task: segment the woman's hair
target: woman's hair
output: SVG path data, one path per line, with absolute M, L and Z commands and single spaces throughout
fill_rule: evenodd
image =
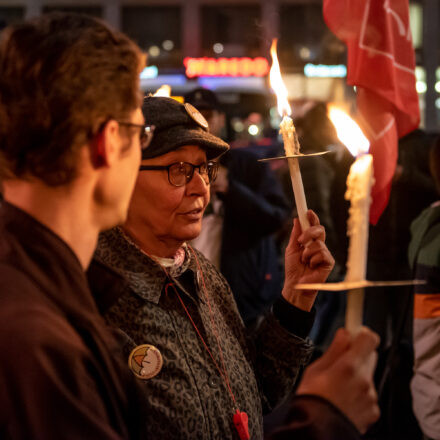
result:
M 70 183 L 76 176 L 77 156 L 79 148 L 91 140 L 108 119 L 125 119 L 140 105 L 139 74 L 144 64 L 145 58 L 136 44 L 123 34 L 112 30 L 103 21 L 81 14 L 53 13 L 3 29 L 0 41 L 0 179 L 36 177 L 52 186 Z

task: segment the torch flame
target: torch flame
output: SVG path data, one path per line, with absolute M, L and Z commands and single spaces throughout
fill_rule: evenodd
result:
M 356 122 L 343 111 L 334 106 L 330 106 L 328 112 L 329 117 L 335 128 L 339 139 L 347 148 L 353 156 L 357 156 L 363 153 L 367 153 L 369 149 L 369 142 Z
M 165 84 L 166 85 L 163 85 L 155 92 L 153 96 L 158 97 L 170 97 L 171 95 L 171 88 L 170 86 Z
M 270 51 L 272 59 L 272 65 L 270 71 L 270 84 L 275 93 L 277 97 L 277 105 L 280 116 L 290 116 L 292 112 L 288 100 L 288 92 L 286 87 L 282 79 L 278 60 L 276 47 L 277 43 L 277 39 L 273 39 Z

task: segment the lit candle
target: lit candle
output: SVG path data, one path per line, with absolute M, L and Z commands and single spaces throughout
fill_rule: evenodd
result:
M 360 281 L 366 279 L 368 240 L 368 228 L 369 211 L 371 200 L 370 194 L 373 181 L 373 175 L 372 156 L 369 154 L 363 154 L 357 158 L 351 167 L 347 180 L 347 189 L 345 197 L 351 204 L 349 211 L 349 217 L 347 227 L 347 232 L 350 238 L 348 253 L 346 281 Z
M 350 239 L 348 253 L 346 281 L 362 281 L 366 279 L 369 221 L 369 212 L 371 201 L 371 188 L 373 184 L 373 173 L 372 156 L 368 153 L 369 143 L 357 124 L 345 113 L 335 108 L 329 108 L 329 116 L 335 127 L 339 138 L 357 158 L 351 167 L 347 180 L 347 190 L 344 198 L 350 201 L 349 217 L 347 227 L 347 232 Z M 362 325 L 364 289 L 355 289 L 348 292 L 346 311 L 346 328 L 354 335 Z
M 271 46 L 272 66 L 270 72 L 270 83 L 275 92 L 277 97 L 278 111 L 280 115 L 283 119 L 280 125 L 280 132 L 283 138 L 285 154 L 288 158 L 288 162 L 291 179 L 298 215 L 302 230 L 304 231 L 310 227 L 307 217 L 307 206 L 302 179 L 299 166 L 298 159 L 294 157 L 288 157 L 300 154 L 300 147 L 296 131 L 291 116 L 291 109 L 288 100 L 288 93 L 282 79 L 276 51 L 276 39 L 274 39 Z

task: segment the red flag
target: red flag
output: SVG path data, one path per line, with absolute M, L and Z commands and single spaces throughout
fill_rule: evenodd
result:
M 323 6 L 324 17 L 329 28 L 342 40 L 346 43 L 348 52 L 347 69 L 347 83 L 357 86 L 357 107 L 365 133 L 370 141 L 370 152 L 373 156 L 375 184 L 372 190 L 372 203 L 370 211 L 370 222 L 375 225 L 388 202 L 392 180 L 396 166 L 398 151 L 398 139 L 417 128 L 420 121 L 418 98 L 415 86 L 415 59 L 410 30 L 408 0 L 324 0 Z

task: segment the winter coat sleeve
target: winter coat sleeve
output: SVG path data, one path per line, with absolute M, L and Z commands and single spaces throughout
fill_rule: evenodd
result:
M 360 434 L 353 424 L 349 421 L 347 417 L 328 401 L 317 396 L 306 395 L 302 395 L 294 398 L 292 402 L 284 425 L 271 435 L 267 440 L 320 440 L 324 439 L 329 440 L 356 440 L 360 439 Z
M 282 320 L 301 321 L 306 327 L 313 325 L 313 317 L 309 320 L 303 316 L 313 315 L 302 311 L 284 301 L 276 305 L 274 309 L 281 308 L 284 312 L 283 316 L 275 310 L 278 316 L 271 312 L 263 320 L 257 330 L 250 332 L 246 330 L 240 316 L 230 288 L 222 276 L 224 284 L 224 294 L 220 296 L 222 312 L 228 319 L 229 325 L 236 335 L 253 366 L 259 389 L 264 414 L 271 411 L 291 394 L 301 370 L 308 362 L 313 350 L 312 342 L 292 333 L 281 324 L 278 318 Z M 308 333 L 309 329 L 305 328 L 304 334 Z M 302 324 L 298 323 L 297 328 L 301 328 Z
M 0 376 L 0 401 L 3 412 L 0 416 L 1 438 L 26 439 L 76 439 L 80 438 L 121 439 L 123 437 L 112 429 L 104 399 L 106 392 L 100 373 L 100 367 L 94 360 L 90 353 L 66 325 L 55 317 L 42 313 L 36 307 L 28 307 L 28 317 L 10 315 L 10 331 L 4 332 L 0 338 L 2 349 Z

